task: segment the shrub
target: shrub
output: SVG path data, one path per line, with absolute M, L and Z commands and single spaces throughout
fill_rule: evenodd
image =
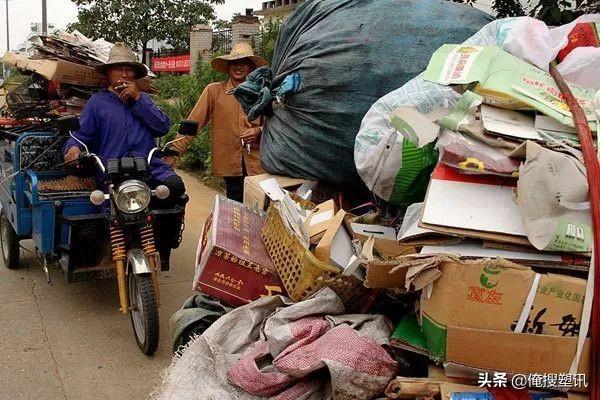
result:
M 170 118 L 173 124 L 170 133 L 163 138 L 163 143 L 172 139 L 175 135 L 181 120 L 186 119 L 193 108 L 205 87 L 210 83 L 224 80 L 226 76 L 213 70 L 209 63 L 199 60 L 195 75 L 175 75 L 165 74 L 158 77 L 153 83 L 158 93 L 156 100 L 157 104 Z M 181 162 L 182 167 L 204 171 L 210 168 L 210 130 L 207 126 L 196 137 L 189 147 Z

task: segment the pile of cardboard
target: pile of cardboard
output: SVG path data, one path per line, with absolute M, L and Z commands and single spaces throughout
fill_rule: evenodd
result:
M 3 89 L 0 95 L 0 113 L 5 119 L 0 122 L 0 129 L 18 133 L 32 126 L 40 128 L 44 121 L 52 120 L 63 115 L 80 115 L 86 101 L 106 83 L 106 77 L 96 72 L 94 68 L 106 61 L 112 44 L 103 40 L 91 41 L 76 31 L 72 34 L 60 32 L 52 36 L 35 36 L 31 38 L 29 50 L 25 53 L 9 52 L 5 53 L 2 59 L 4 74 L 1 85 Z
M 392 336 L 392 343 L 399 351 L 419 354 L 444 367 L 443 380 L 461 379 L 471 383 L 479 381 L 482 373 L 502 372 L 511 376 L 523 374 L 529 377 L 537 374 L 575 376 L 589 376 L 591 369 L 588 329 L 593 289 L 587 282 L 593 238 L 587 178 L 578 137 L 569 108 L 550 74 L 496 47 L 445 45 L 434 53 L 424 76 L 427 81 L 452 87 L 463 95 L 454 107 L 435 111 L 436 120 L 404 106 L 393 112 L 390 121 L 405 137 L 417 137 L 413 144 L 421 146 L 435 142 L 440 159 L 432 174 L 424 201 L 408 207 L 397 237 L 399 243 L 416 247 L 419 256 L 402 256 L 390 265 L 367 265 L 366 284 L 374 288 L 417 294 L 414 313 L 403 316 Z M 594 101 L 595 91 L 570 84 L 594 132 L 600 124 L 600 104 Z M 555 383 L 544 388 L 587 391 L 585 385 L 560 386 Z M 430 378 L 419 389 L 440 391 Z M 397 397 L 388 393 L 389 398 L 420 398 L 416 396 Z M 411 385 L 400 378 L 399 385 Z M 384 273 L 388 274 L 388 280 L 379 278 Z
M 233 293 L 229 281 L 235 280 L 237 287 L 260 287 L 249 295 L 238 296 L 248 303 L 266 295 L 287 294 L 295 302 L 309 296 L 325 282 L 345 300 L 337 284 L 350 278 L 360 283 L 353 294 L 372 312 L 386 314 L 396 326 L 390 340 L 396 354 L 408 364 L 406 376 L 421 375 L 423 380 L 400 377 L 390 383 L 387 398 L 462 398 L 455 393 L 472 393 L 476 399 L 483 390 L 474 386 L 487 374 L 501 374 L 509 387 L 514 376 L 525 378 L 522 388 L 586 392 L 591 361 L 588 335 L 593 289 L 588 279 L 593 239 L 587 178 L 573 119 L 558 87 L 548 73 L 494 46 L 445 45 L 434 53 L 424 76 L 427 81 L 451 87 L 462 95 L 455 104 L 425 113 L 405 105 L 392 112 L 388 122 L 415 146 L 439 152 L 439 160 L 431 175 L 424 200 L 399 211 L 397 221 L 384 219 L 382 208 L 354 209 L 338 197 L 316 199 L 317 183 L 267 175 L 246 178 L 243 214 L 253 209 L 257 223 L 248 229 L 243 223 L 237 240 L 251 250 L 264 276 L 243 275 L 239 266 L 210 261 L 222 249 L 214 246 L 228 237 L 226 224 L 207 226 L 198 254 L 198 286 L 224 301 Z M 285 228 L 282 235 L 292 238 L 294 245 L 275 254 L 270 239 L 265 236 L 266 210 L 277 213 Z M 593 90 L 570 84 L 595 132 L 600 124 L 600 105 Z M 309 270 L 317 261 L 327 273 L 318 277 L 278 265 L 292 253 L 304 260 Z M 416 372 L 422 361 L 439 365 L 436 374 Z M 540 373 L 545 377 L 569 377 L 568 381 L 554 380 L 535 386 Z M 216 289 L 214 277 L 225 277 L 226 285 Z M 373 303 L 361 294 L 367 287 Z M 238 260 L 242 257 L 231 248 L 227 250 Z M 301 292 L 288 283 L 304 285 Z M 212 214 L 222 213 L 218 204 Z

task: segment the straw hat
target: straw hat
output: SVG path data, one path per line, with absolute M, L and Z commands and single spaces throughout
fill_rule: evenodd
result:
M 229 73 L 229 65 L 230 61 L 238 60 L 246 58 L 253 62 L 257 68 L 260 67 L 265 66 L 268 64 L 266 60 L 258 56 L 255 56 L 254 52 L 251 46 L 247 43 L 239 43 L 235 45 L 229 54 L 218 57 L 212 60 L 211 64 L 214 69 L 220 72 L 227 74 Z
M 119 42 L 113 46 L 110 52 L 108 61 L 104 64 L 96 67 L 96 71 L 105 75 L 107 75 L 108 69 L 111 67 L 121 65 L 129 65 L 135 69 L 135 79 L 140 79 L 146 76 L 148 72 L 146 66 L 138 61 L 136 55 L 128 46 L 121 42 Z

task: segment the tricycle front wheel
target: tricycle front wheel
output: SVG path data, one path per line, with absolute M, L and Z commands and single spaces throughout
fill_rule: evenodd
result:
M 159 336 L 159 327 L 158 304 L 152 278 L 150 274 L 136 275 L 131 272 L 128 276 L 128 289 L 129 301 L 131 309 L 130 313 L 132 325 L 136 340 L 138 346 L 144 354 L 149 356 L 155 353 L 158 346 Z
M 6 215 L 3 209 L 0 214 L 0 246 L 2 253 L 4 264 L 8 269 L 17 269 L 20 265 L 20 257 L 19 240 L 17 235 Z

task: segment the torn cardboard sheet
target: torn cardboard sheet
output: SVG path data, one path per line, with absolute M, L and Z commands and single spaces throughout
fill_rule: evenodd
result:
M 585 172 L 585 167 L 574 158 L 570 156 L 547 149 L 533 142 L 527 142 L 526 148 L 527 158 L 520 170 L 520 178 L 518 182 L 518 200 L 528 238 L 536 249 L 550 251 L 583 252 L 590 252 L 593 239 L 589 206 L 588 184 Z
M 450 262 L 459 260 L 456 256 L 442 254 L 436 255 L 422 255 L 414 254 L 399 257 L 393 261 L 370 261 L 367 265 L 367 274 L 365 285 L 370 288 L 395 288 L 399 287 L 408 290 L 417 286 L 421 289 L 439 277 L 436 268 L 442 262 Z
M 351 237 L 344 226 L 344 219 L 347 213 L 343 210 L 339 210 L 336 214 L 334 218 L 330 220 L 326 231 L 322 238 L 314 250 L 314 254 L 317 259 L 323 262 L 337 267 L 343 270 L 348 266 L 351 258 L 354 254 Z
M 331 221 L 334 217 L 336 213 L 336 208 L 334 200 L 329 200 L 318 205 L 313 209 L 309 213 L 304 224 L 310 238 L 311 244 L 316 244 L 321 240 L 327 229 Z
M 485 133 L 481 116 L 480 107 L 484 101 L 483 97 L 473 92 L 467 90 L 463 93 L 452 112 L 438 121 L 440 125 L 452 131 L 463 132 L 474 138 L 499 150 L 505 152 L 511 151 L 517 148 L 520 142 L 502 137 Z
M 409 245 L 401 244 L 396 240 L 396 233 L 395 228 L 379 225 L 351 223 L 351 228 L 354 234 L 362 243 L 366 242 L 368 238 L 373 238 L 373 242 L 374 251 L 379 258 L 386 259 L 394 259 L 399 256 L 407 254 L 414 254 L 416 251 L 413 246 Z
M 439 245 L 443 245 L 459 243 L 463 238 L 445 234 L 419 227 L 419 222 L 424 203 L 414 203 L 407 208 L 402 224 L 397 236 L 397 241 L 402 244 L 408 246 Z
M 515 203 L 514 192 L 516 185 L 514 180 L 495 176 L 470 175 L 462 174 L 445 165 L 439 164 L 434 171 L 429 185 L 422 216 L 420 226 L 440 232 L 462 235 L 477 238 L 522 244 L 528 244 L 519 206 Z
M 563 124 L 573 126 L 573 120 L 572 115 L 554 80 L 550 74 L 494 46 L 482 47 L 475 46 L 446 44 L 436 51 L 432 57 L 424 76 L 425 80 L 445 85 L 466 84 L 478 82 L 476 92 L 485 97 L 487 103 L 504 108 L 514 109 L 535 108 L 543 114 L 549 116 Z M 594 90 L 584 88 L 573 84 L 568 84 L 582 107 L 589 121 L 594 121 L 598 118 L 593 109 Z
M 266 174 L 260 174 L 262 175 L 257 175 L 245 177 L 244 182 L 244 204 L 254 209 L 262 210 L 266 210 L 269 204 L 270 200 L 260 184 L 262 182 L 270 179 L 274 179 L 280 188 L 292 191 L 296 188 L 299 190 L 302 185 L 307 185 L 301 194 L 306 195 L 306 191 L 312 189 L 311 187 L 317 183 L 315 182 L 302 179 Z
M 489 133 L 507 137 L 518 140 L 542 140 L 535 127 L 535 119 L 534 115 L 512 110 L 507 110 L 484 104 L 481 105 L 481 116 L 484 130 Z
M 474 240 L 466 240 L 460 244 L 446 245 L 431 245 L 423 246 L 420 253 L 424 255 L 447 254 L 454 254 L 459 256 L 463 259 L 502 258 L 523 265 L 530 266 L 567 269 L 584 271 L 588 269 L 589 265 L 589 259 L 564 254 L 544 252 L 538 251 L 533 248 L 525 248 L 514 245 L 515 249 L 511 249 L 512 246 L 504 246 L 500 243 L 493 243 Z

